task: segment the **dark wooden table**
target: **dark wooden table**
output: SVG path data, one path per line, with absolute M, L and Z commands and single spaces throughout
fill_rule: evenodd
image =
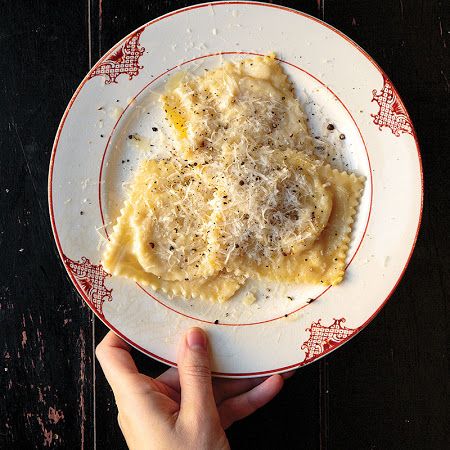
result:
M 47 175 L 52 142 L 65 106 L 89 67 L 121 37 L 152 18 L 192 2 L 160 0 L 80 0 L 76 1 L 4 0 L 0 2 L 1 83 L 0 114 L 0 449 L 18 449 L 56 447 L 71 449 L 122 449 L 126 447 L 116 421 L 116 409 L 111 391 L 94 357 L 94 348 L 107 331 L 78 296 L 67 278 L 53 242 L 47 208 Z M 233 448 L 290 449 L 450 449 L 447 431 L 448 357 L 446 351 L 449 280 L 449 138 L 448 3 L 443 0 L 302 0 L 279 2 L 300 9 L 322 19 L 342 30 L 369 52 L 387 72 L 402 95 L 415 124 L 422 150 L 426 187 L 423 223 L 416 250 L 401 284 L 385 308 L 371 324 L 349 344 L 321 360 L 301 369 L 269 406 L 230 428 L 228 435 Z M 154 375 L 162 371 L 165 366 L 136 353 L 141 370 Z

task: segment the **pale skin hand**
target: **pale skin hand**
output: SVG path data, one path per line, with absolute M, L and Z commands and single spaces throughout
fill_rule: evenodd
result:
M 96 355 L 113 390 L 119 412 L 118 421 L 130 450 L 194 449 L 199 450 L 230 449 L 224 430 L 234 422 L 247 416 L 266 404 L 281 390 L 285 376 L 276 375 L 266 378 L 232 380 L 211 378 L 210 361 L 207 336 L 200 328 L 191 328 L 181 342 L 178 355 L 178 369 L 171 368 L 155 379 L 138 372 L 137 368 L 130 354 L 131 347 L 110 331 L 96 349 Z

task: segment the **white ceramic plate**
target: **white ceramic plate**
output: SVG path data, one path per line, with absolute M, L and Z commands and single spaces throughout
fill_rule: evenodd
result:
M 419 149 L 412 124 L 400 98 L 385 74 L 365 52 L 341 32 L 310 16 L 281 6 L 251 2 L 219 2 L 194 6 L 176 11 L 149 22 L 120 41 L 95 65 L 77 89 L 64 114 L 55 139 L 49 174 L 49 205 L 55 239 L 66 268 L 78 291 L 102 321 L 136 348 L 165 363 L 174 365 L 177 343 L 185 330 L 192 326 L 201 326 L 208 330 L 214 350 L 213 371 L 218 375 L 234 377 L 254 376 L 285 371 L 308 363 L 328 353 L 352 337 L 373 319 L 398 284 L 412 253 L 419 227 L 422 204 L 422 176 Z M 335 135 L 343 133 L 347 139 L 339 141 L 349 170 L 366 176 L 367 180 L 353 232 L 345 280 L 341 285 L 330 288 L 302 285 L 250 285 L 228 303 L 221 304 L 173 299 L 132 282 L 105 274 L 100 264 L 102 248 L 123 200 L 122 183 L 130 179 L 142 154 L 130 147 L 126 137 L 136 131 L 152 140 L 163 119 L 157 97 L 167 79 L 178 70 L 197 71 L 218 65 L 224 59 L 236 59 L 274 51 L 296 86 L 316 134 L 322 134 L 328 123 L 336 125 Z M 250 306 L 243 305 L 242 297 L 249 287 L 258 289 L 258 301 Z

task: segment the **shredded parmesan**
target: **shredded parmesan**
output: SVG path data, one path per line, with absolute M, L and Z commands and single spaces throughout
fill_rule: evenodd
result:
M 248 306 L 249 306 L 256 302 L 256 297 L 254 293 L 252 292 L 250 292 L 246 294 L 243 299 L 243 303 Z
M 260 262 L 272 261 L 278 256 L 302 250 L 315 239 L 326 224 L 331 203 L 325 188 L 306 167 L 292 170 L 297 160 L 291 149 L 302 150 L 306 154 L 313 155 L 314 143 L 308 132 L 305 116 L 283 71 L 272 57 L 244 60 L 239 63 L 225 63 L 223 67 L 194 78 L 185 74 L 176 87 L 171 84 L 171 89 L 162 98 L 164 108 L 174 133 L 175 151 L 172 159 L 186 158 L 204 164 L 205 182 L 212 186 L 213 197 L 209 204 L 213 211 L 214 222 L 221 230 L 217 237 L 222 258 L 226 265 L 235 255 L 246 255 Z M 322 205 L 317 212 L 317 204 Z M 305 164 L 311 166 L 309 159 Z M 181 202 L 186 204 L 186 197 Z

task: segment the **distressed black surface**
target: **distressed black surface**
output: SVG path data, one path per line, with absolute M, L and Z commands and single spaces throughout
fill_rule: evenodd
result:
M 0 115 L 0 448 L 41 448 L 45 447 L 125 449 L 125 445 L 116 421 L 116 411 L 111 391 L 92 356 L 93 347 L 107 331 L 82 302 L 68 281 L 53 244 L 47 210 L 47 172 L 53 138 L 66 104 L 89 67 L 121 37 L 154 17 L 194 2 L 94 0 L 54 2 L 22 0 L 1 2 L 0 39 L 2 45 Z M 446 427 L 448 394 L 446 346 L 449 290 L 448 245 L 449 165 L 447 119 L 449 115 L 448 6 L 437 0 L 407 0 L 374 2 L 367 0 L 282 1 L 322 19 L 342 30 L 369 52 L 390 76 L 405 101 L 416 128 L 421 145 L 425 177 L 425 204 L 422 230 L 411 263 L 400 286 L 377 318 L 350 343 L 322 360 L 300 370 L 271 405 L 233 427 L 228 432 L 232 448 L 383 449 L 448 449 Z M 146 372 L 155 376 L 165 367 L 137 353 L 138 365 Z
M 92 337 L 92 314 L 70 285 L 53 243 L 47 204 L 47 174 L 53 139 L 61 116 L 75 88 L 88 68 L 87 5 L 38 1 L 7 2 L 1 2 L 0 26 L 1 56 L 0 135 L 0 338 L 0 448 L 42 448 L 46 446 L 77 448 L 83 443 L 87 449 L 93 442 Z

